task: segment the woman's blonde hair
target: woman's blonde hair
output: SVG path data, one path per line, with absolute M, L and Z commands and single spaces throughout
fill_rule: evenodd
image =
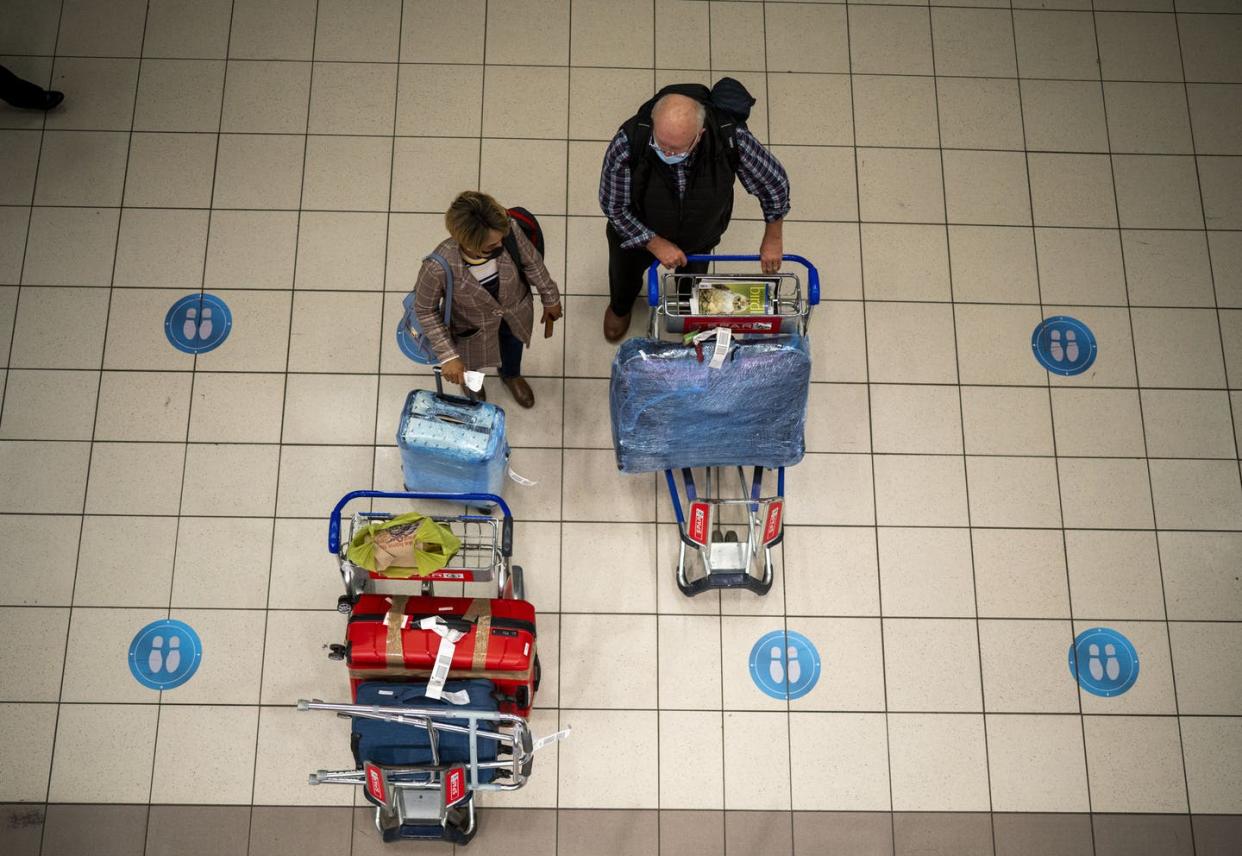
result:
M 451 237 L 468 253 L 480 253 L 487 241 L 489 231 L 496 231 L 503 236 L 509 231 L 509 218 L 506 209 L 490 195 L 475 191 L 466 191 L 459 194 L 450 206 L 445 216 L 446 227 Z

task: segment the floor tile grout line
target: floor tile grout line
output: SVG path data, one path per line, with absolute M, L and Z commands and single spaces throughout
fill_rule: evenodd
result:
M 1068 542 L 1066 537 L 1064 499 L 1060 468 L 1060 456 L 1057 441 L 1052 375 L 1046 372 L 1044 385 L 1047 391 L 1050 439 L 1052 444 L 1058 503 L 1058 513 L 1060 524 L 1061 554 L 1065 569 L 1065 586 L 1071 648 L 1075 653 L 1075 663 L 1077 656 L 1075 644 L 1076 636 Z M 1087 803 L 1088 828 L 1090 833 L 1092 854 L 1096 852 L 1096 832 L 1093 818 L 1089 752 L 1087 746 L 1086 720 L 1081 690 L 1075 687 L 1075 700 L 1079 722 L 1079 731 L 1083 749 L 1083 765 L 1084 787 Z M 1019 103 L 1019 119 L 1024 146 L 1027 138 L 1022 85 L 1022 81 L 1018 79 L 1017 88 Z M 1046 315 L 1042 287 L 1042 278 L 1037 261 L 1035 266 L 1036 286 L 1041 320 Z M 1034 212 L 1034 194 L 1028 155 L 1024 159 L 1027 182 L 1028 202 Z M 1011 0 L 1010 17 L 1015 63 L 1018 63 L 1017 44 L 1017 29 L 1015 13 Z M 1039 233 L 1033 222 L 1032 216 L 1032 241 L 1038 260 Z
M 1188 823 L 1190 814 L 1188 775 L 1186 768 L 1185 748 L 1171 632 L 1168 620 L 1168 605 L 1162 557 L 1159 547 L 1159 538 L 1156 534 L 1156 559 L 1160 578 L 1166 642 L 1170 660 L 1170 676 L 1178 741 L 1179 756 L 1182 764 L 1182 778 Z M 1134 327 L 1133 308 L 1126 310 L 1129 322 L 1135 377 L 1139 385 L 1139 422 L 1143 440 L 1144 456 L 1149 448 L 1142 400 L 1141 375 L 1138 359 L 1138 351 Z M 1150 458 L 1144 460 L 1154 532 L 1159 532 L 1159 518 Z M 1118 223 L 1118 240 L 1121 240 L 1120 228 L 1122 220 L 1115 161 L 1111 153 L 1109 157 L 1110 176 L 1113 189 L 1114 212 Z M 1130 284 L 1130 266 L 1123 251 L 1121 257 L 1121 266 L 1127 301 L 1129 304 Z M 1108 102 L 1101 82 L 1101 98 L 1103 102 L 1105 138 L 1111 150 L 1111 130 L 1108 123 Z M 1091 0 L 1092 28 L 1095 40 L 1097 56 L 1099 56 L 1099 31 L 1095 0 Z M 1196 852 L 1192 823 L 1190 822 L 1192 855 Z M 1181 57 L 1180 33 L 1178 39 L 1179 61 Z M 1201 217 L 1205 210 L 1201 199 Z M 1196 159 L 1196 179 L 1198 179 L 1198 168 Z
M 886 645 L 883 616 L 883 587 L 882 583 L 878 494 L 874 453 L 875 435 L 866 292 L 866 264 L 861 250 L 863 238 L 862 198 L 857 141 L 857 118 L 855 78 L 851 70 L 849 77 L 851 124 L 854 153 L 852 164 L 854 179 L 856 227 L 859 248 L 858 263 L 864 370 L 867 402 L 868 442 L 872 504 L 871 523 L 876 560 L 875 564 L 878 624 L 880 645 L 880 661 L 884 707 L 885 755 L 889 805 L 889 840 L 891 856 L 896 856 L 896 843 L 897 839 L 893 777 L 891 726 Z M 845 6 L 847 68 L 853 69 L 853 45 L 850 36 L 851 29 L 850 6 Z
M 969 458 L 966 453 L 966 416 L 961 384 L 961 345 L 958 326 L 958 312 L 956 307 L 952 258 L 952 244 L 949 226 L 948 185 L 945 167 L 939 96 L 939 80 L 936 74 L 935 19 L 929 4 L 927 15 L 929 55 L 931 64 L 933 89 L 932 102 L 935 108 L 940 178 L 940 186 L 945 223 L 944 238 L 954 344 L 954 363 L 958 410 L 958 421 L 962 450 L 961 455 L 968 544 L 969 546 L 977 665 L 979 680 L 980 708 L 985 711 L 987 706 L 981 625 L 979 618 L 978 578 L 975 555 L 973 516 L 971 506 Z M 994 797 L 988 723 L 986 713 L 981 713 L 979 720 L 982 730 L 988 824 L 993 854 L 996 850 L 996 834 L 994 818 Z
M 563 619 L 565 558 L 563 522 L 557 524 L 558 533 L 557 656 L 557 696 L 556 703 L 557 731 L 566 727 L 563 717 L 564 699 L 563 673 L 565 628 Z M 565 389 L 565 368 L 568 356 L 568 327 L 566 321 L 561 338 L 561 429 L 559 509 L 561 518 L 565 518 L 565 416 L 566 412 Z M 561 786 L 564 759 L 559 742 L 554 747 L 557 760 L 554 800 L 554 856 L 559 856 L 560 836 Z M 567 137 L 572 116 L 572 67 L 566 74 L 566 129 Z M 570 203 L 571 146 L 567 143 L 565 149 L 565 206 L 567 211 Z M 567 12 L 566 60 L 572 61 L 572 26 L 573 4 L 569 2 Z M 568 246 L 565 248 L 562 281 L 567 287 L 568 263 Z M 490 13 L 490 0 L 484 0 L 485 13 Z M 480 181 L 482 173 L 481 158 L 482 144 L 480 141 Z M 566 308 L 564 293 L 562 297 L 563 312 Z M 568 242 L 568 227 L 565 231 Z M 483 127 L 481 118 L 480 133 Z
M 79 521 L 75 558 L 74 581 L 70 589 L 68 617 L 64 638 L 64 654 L 61 661 L 61 674 L 57 692 L 57 703 L 53 717 L 51 750 L 48 754 L 48 778 L 44 793 L 44 823 L 39 835 L 38 853 L 41 853 L 46 839 L 46 804 L 51 801 L 51 790 L 55 756 L 55 746 L 59 730 L 60 702 L 64 695 L 65 663 L 68 654 L 72 615 L 73 588 L 76 587 L 77 566 L 80 560 L 83 520 Z M 24 274 L 29 247 L 35 194 L 37 190 L 39 169 L 42 164 L 43 133 L 46 129 L 46 114 L 42 117 L 39 150 L 36 156 L 35 178 L 31 186 L 31 206 L 27 219 L 27 232 L 23 246 L 21 273 Z M 11 371 L 13 348 L 16 340 L 18 313 L 20 307 L 21 287 L 19 284 L 14 309 L 13 327 L 5 370 L 4 399 L 0 401 L 0 414 L 7 397 L 7 383 Z M 55 51 L 63 24 L 64 0 L 60 0 L 58 12 L 56 32 L 53 38 L 53 56 L 49 64 L 48 86 L 53 85 L 55 70 Z M 88 484 L 84 481 L 82 492 L 82 514 L 84 519 Z M 89 452 L 86 468 L 86 481 L 89 481 Z M 100 365 L 102 370 L 103 356 L 101 352 Z M 96 413 L 98 408 L 98 394 L 97 390 Z M 106 341 L 106 324 L 105 320 L 105 345 Z
M 270 610 L 264 609 L 263 632 L 259 662 L 258 687 L 260 711 L 256 725 L 253 771 L 251 779 L 252 799 L 257 787 L 263 720 L 262 706 L 263 696 L 263 681 L 266 669 L 266 645 L 270 627 Z M 289 302 L 283 389 L 279 436 L 283 439 L 285 432 L 285 421 L 288 413 L 289 371 L 292 354 L 292 341 L 296 295 L 291 290 Z M 272 516 L 273 524 L 265 602 L 269 607 L 271 600 L 271 567 L 274 561 L 276 522 L 279 518 L 280 488 L 280 468 L 283 461 L 283 446 L 277 446 L 276 484 L 272 499 Z M 304 199 L 307 176 L 307 164 L 310 134 L 304 136 L 299 191 L 299 204 L 295 230 L 294 247 L 300 243 L 303 214 L 301 207 Z M 312 53 L 318 40 L 318 32 L 320 0 L 314 0 L 314 13 L 312 29 Z M 306 127 L 309 132 L 312 96 L 314 89 L 314 66 L 312 62 L 310 83 L 307 93 Z M 247 845 L 248 853 L 254 850 L 254 808 L 252 804 L 250 829 Z M 291 278 L 296 282 L 298 259 L 295 251 Z M 350 817 L 351 831 L 353 826 L 353 813 Z

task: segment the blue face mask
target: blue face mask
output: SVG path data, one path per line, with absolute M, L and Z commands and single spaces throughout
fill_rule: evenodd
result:
M 689 151 L 683 153 L 672 155 L 667 154 L 655 144 L 654 138 L 648 143 L 663 163 L 672 166 L 684 162 L 690 155 Z

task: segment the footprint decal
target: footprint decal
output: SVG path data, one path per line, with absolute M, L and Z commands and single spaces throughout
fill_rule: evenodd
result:
M 1112 697 L 1123 694 L 1133 686 L 1139 677 L 1139 656 L 1131 642 L 1121 633 L 1110 628 L 1097 627 L 1081 632 L 1069 649 L 1068 656 L 1070 673 L 1084 691 L 1103 697 Z
M 138 682 L 152 689 L 161 690 L 171 689 L 188 681 L 197 671 L 202 659 L 202 643 L 196 632 L 184 622 L 168 619 L 154 622 L 139 630 L 131 642 L 129 650 L 129 664 L 131 672 Z
M 807 637 L 793 630 L 776 630 L 766 634 L 757 641 L 750 651 L 749 668 L 752 679 L 759 690 L 770 697 L 783 700 L 791 700 L 799 698 L 810 692 L 818 682 L 822 667 L 819 653 Z

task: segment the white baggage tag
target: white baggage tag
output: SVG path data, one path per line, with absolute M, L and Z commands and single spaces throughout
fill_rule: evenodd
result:
M 532 480 L 524 477 L 518 474 L 511 468 L 507 468 L 507 473 L 510 479 L 519 484 L 525 486 L 534 486 L 538 484 L 537 480 Z
M 728 353 L 731 344 L 732 332 L 729 328 L 721 327 L 715 329 L 716 339 L 712 356 L 709 363 L 709 368 L 714 369 L 720 369 Z
M 460 706 L 469 704 L 470 700 L 468 691 L 463 690 L 457 691 L 441 692 L 441 698 L 449 703 Z
M 438 615 L 422 619 L 419 623 L 420 629 L 431 630 L 439 635 L 441 639 L 435 662 L 425 692 L 426 697 L 439 700 L 445 695 L 443 691 L 449 673 L 456 644 L 465 634 L 461 631 L 450 629 Z M 451 700 L 452 704 L 464 703 Z
M 535 740 L 532 746 L 532 753 L 554 743 L 562 741 L 569 737 L 571 733 L 571 726 L 562 730 Z

